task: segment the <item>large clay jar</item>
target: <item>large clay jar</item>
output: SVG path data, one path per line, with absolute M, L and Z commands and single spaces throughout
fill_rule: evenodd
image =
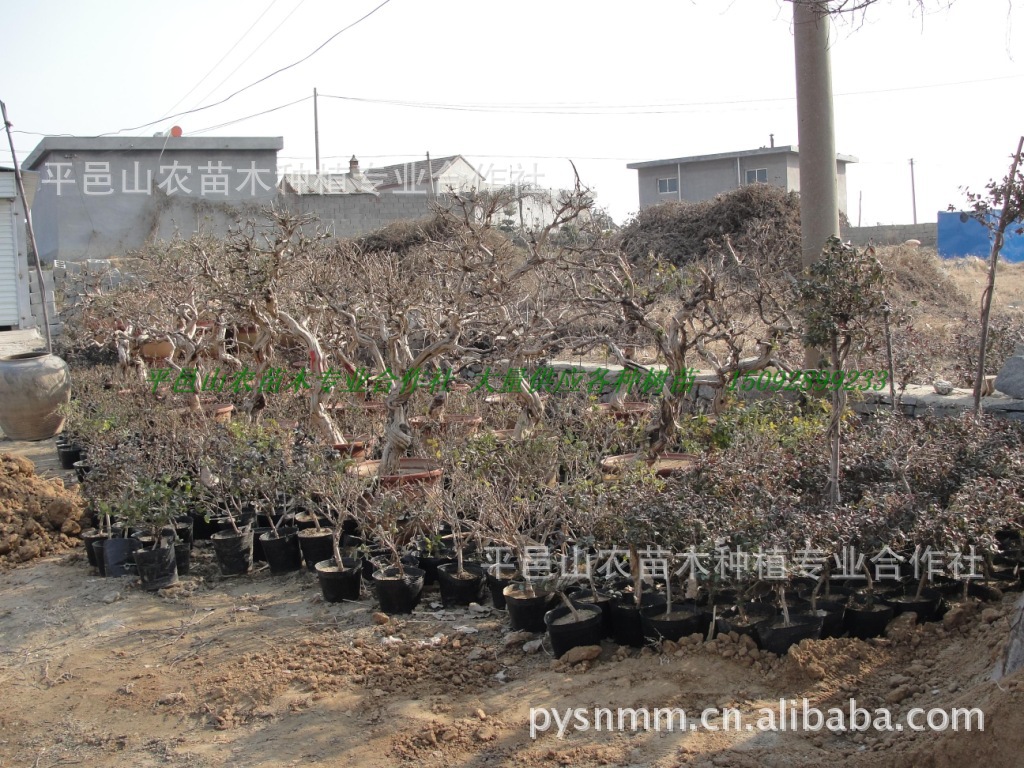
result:
M 15 440 L 39 440 L 53 438 L 63 427 L 65 417 L 60 411 L 60 406 L 70 400 L 71 377 L 68 365 L 61 357 L 45 352 L 31 352 L 0 358 L 0 428 L 6 437 Z

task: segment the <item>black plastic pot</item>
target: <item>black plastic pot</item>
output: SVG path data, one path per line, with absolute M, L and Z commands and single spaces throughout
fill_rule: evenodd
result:
M 779 616 L 763 621 L 757 625 L 759 644 L 762 649 L 780 655 L 785 654 L 791 646 L 805 639 L 819 639 L 823 621 L 821 616 L 809 614 L 790 614 L 790 626 L 785 626 L 783 616 Z
M 219 531 L 219 527 L 213 520 L 207 521 L 205 514 L 199 511 L 195 511 L 190 514 L 193 521 L 193 540 L 209 540 L 215 532 Z
M 447 551 L 436 555 L 431 555 L 419 554 L 419 567 L 425 572 L 424 583 L 425 586 L 429 586 L 438 581 L 438 570 L 440 566 L 456 563 L 457 559 L 455 555 L 451 550 Z
M 355 559 L 342 557 L 342 568 L 338 569 L 333 558 L 319 562 L 315 566 L 319 581 L 324 602 L 335 603 L 345 601 L 356 601 L 360 599 L 360 590 L 362 571 L 360 562 Z
M 128 574 L 126 567 L 129 561 L 129 555 L 143 546 L 138 539 L 122 537 L 107 539 L 103 545 L 104 566 L 105 575 L 109 577 L 120 577 Z
M 573 601 L 574 608 L 581 617 L 581 621 L 572 621 L 571 610 L 564 604 L 545 613 L 544 620 L 552 646 L 554 657 L 559 658 L 572 648 L 580 646 L 599 645 L 604 635 L 603 620 L 603 613 L 599 605 L 579 603 Z
M 80 483 L 86 482 L 87 475 L 91 471 L 91 467 L 86 459 L 82 459 L 73 463 L 73 467 L 76 473 L 76 477 Z
M 175 557 L 177 565 L 178 577 L 188 575 L 190 570 L 192 549 L 191 544 L 183 541 L 179 541 L 174 544 Z
M 70 470 L 74 469 L 74 464 L 82 459 L 82 451 L 80 447 L 75 445 L 69 445 L 62 447 L 58 447 L 57 452 L 62 469 L 66 470 Z
M 612 610 L 613 600 L 611 595 L 600 592 L 595 593 L 589 589 L 582 589 L 572 595 L 571 599 L 575 603 L 580 603 L 586 605 L 595 605 L 601 608 L 602 612 L 602 623 L 603 637 L 611 638 L 613 634 Z
M 333 558 L 333 530 L 326 528 L 314 528 L 301 529 L 298 534 L 299 546 L 308 571 L 315 572 L 316 563 Z
M 98 563 L 96 554 L 93 548 L 93 542 L 106 538 L 106 534 L 96 530 L 86 530 L 81 533 L 80 537 L 83 542 L 89 565 L 93 567 L 98 567 Z
M 815 603 L 818 615 L 822 618 L 822 627 L 820 637 L 824 639 L 840 636 L 844 630 L 845 603 L 838 600 L 830 600 L 818 599 Z M 811 612 L 808 606 L 807 613 Z
M 260 546 L 272 573 L 277 574 L 292 572 L 302 569 L 302 558 L 297 531 L 293 528 L 280 528 L 275 539 L 273 531 L 263 533 L 260 537 Z
M 253 533 L 250 529 L 239 533 L 225 531 L 217 532 L 211 536 L 217 561 L 221 572 L 225 576 L 246 574 L 252 567 Z
M 518 631 L 543 632 L 546 627 L 544 617 L 548 610 L 553 596 L 550 592 L 529 590 L 524 589 L 524 584 L 518 582 L 509 585 L 503 591 L 510 622 L 511 630 Z
M 191 545 L 193 542 L 193 519 L 189 516 L 185 516 L 175 519 L 173 525 L 165 526 L 160 533 L 165 536 L 173 534 L 176 540 L 187 543 Z
M 464 563 L 463 570 L 466 578 L 456 577 L 458 566 L 456 562 L 437 566 L 436 572 L 442 604 L 446 607 L 451 606 L 466 606 L 473 602 L 480 603 L 484 579 L 483 567 L 478 564 Z
M 261 540 L 261 535 L 271 532 L 274 528 L 269 527 L 257 527 L 253 529 L 254 540 L 253 547 L 253 559 L 254 563 L 261 562 L 267 562 L 264 552 Z
M 923 589 L 920 597 L 916 597 L 916 587 L 908 590 L 905 594 L 886 598 L 883 602 L 894 610 L 892 615 L 896 616 L 906 612 L 915 612 L 918 622 L 934 621 L 942 595 L 938 590 L 929 588 Z
M 889 606 L 879 603 L 875 603 L 869 607 L 861 605 L 853 605 L 847 606 L 844 617 L 844 625 L 851 637 L 865 639 L 882 636 L 888 623 L 894 617 L 893 609 Z
M 506 603 L 503 590 L 512 583 L 518 572 L 516 568 L 512 566 L 500 567 L 496 565 L 490 565 L 486 570 L 485 579 L 487 587 L 490 592 L 493 606 L 499 610 L 506 610 Z
M 395 567 L 390 567 L 374 572 L 374 585 L 381 612 L 391 615 L 411 613 L 419 602 L 423 587 L 424 579 L 424 572 L 420 568 L 412 566 L 404 566 L 404 577 L 399 578 L 399 570 Z
M 155 547 L 149 550 L 139 550 L 134 553 L 134 558 L 142 588 L 148 591 L 155 591 L 178 583 L 178 574 L 174 546 L 166 547 Z
M 104 551 L 106 541 L 108 540 L 105 536 L 93 540 L 88 544 L 93 554 L 96 566 L 101 577 L 106 577 L 105 555 Z
M 692 602 L 673 603 L 671 614 L 665 615 L 667 604 L 654 605 L 641 609 L 641 624 L 644 637 L 650 640 L 669 640 L 674 642 L 683 637 L 696 633 L 706 636 L 709 627 L 711 614 Z
M 778 613 L 777 607 L 769 603 L 744 602 L 742 614 L 737 606 L 719 606 L 715 616 L 716 626 L 716 634 L 725 634 L 734 631 L 741 635 L 747 635 L 758 640 L 757 625 L 766 620 L 774 618 Z
M 653 607 L 666 604 L 664 596 L 654 593 L 644 593 L 641 598 L 641 608 L 636 607 L 632 593 L 626 593 L 614 600 L 611 610 L 613 637 L 616 643 L 632 647 L 642 647 L 645 643 L 641 613 L 642 608 Z

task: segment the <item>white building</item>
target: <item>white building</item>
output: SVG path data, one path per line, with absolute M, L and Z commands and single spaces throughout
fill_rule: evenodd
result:
M 25 226 L 25 213 L 18 195 L 14 169 L 0 167 L 0 331 L 32 328 L 36 326 L 31 304 L 27 238 Z M 30 206 L 38 183 L 38 173 L 24 173 L 27 198 Z

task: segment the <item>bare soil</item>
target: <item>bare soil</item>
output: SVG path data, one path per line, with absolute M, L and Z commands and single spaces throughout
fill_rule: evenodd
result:
M 196 547 L 193 573 L 177 586 L 152 595 L 138 590 L 130 577 L 103 580 L 90 571 L 81 550 L 36 561 L 0 575 L 0 767 L 80 765 L 142 768 L 167 765 L 195 768 L 266 766 L 405 766 L 722 766 L 744 768 L 779 766 L 947 766 L 1019 766 L 1024 749 L 1024 674 L 994 684 L 987 679 L 1007 631 L 1014 594 L 991 606 L 968 601 L 938 623 L 894 629 L 892 638 L 867 641 L 844 639 L 807 642 L 780 659 L 750 649 L 738 638 L 667 646 L 662 652 L 630 651 L 606 642 L 599 658 L 571 666 L 523 648 L 530 635 L 511 635 L 502 611 L 440 608 L 436 591 L 428 592 L 414 615 L 394 620 L 376 612 L 368 594 L 360 603 L 324 604 L 314 577 L 305 572 L 273 577 L 265 570 L 243 577 L 221 578 L 207 546 Z M 683 707 L 690 713 L 708 707 L 738 707 L 754 723 L 762 706 L 777 710 L 779 699 L 809 697 L 818 707 L 847 706 L 851 696 L 863 707 L 892 707 L 894 723 L 911 707 L 981 707 L 986 714 L 985 733 L 673 732 L 572 732 L 560 740 L 553 729 L 530 739 L 530 707 Z

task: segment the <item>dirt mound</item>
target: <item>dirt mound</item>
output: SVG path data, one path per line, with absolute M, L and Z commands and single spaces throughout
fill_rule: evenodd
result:
M 695 203 L 671 202 L 645 208 L 622 229 L 620 245 L 630 258 L 641 258 L 653 252 L 679 265 L 709 251 L 708 240 L 720 242 L 727 234 L 739 251 L 746 251 L 752 248 L 793 254 L 794 267 L 798 267 L 801 249 L 799 209 L 799 196 L 770 185 L 754 184 L 719 195 L 712 200 Z
M 909 307 L 912 300 L 934 308 L 961 311 L 971 302 L 950 274 L 935 250 L 900 245 L 889 247 L 878 247 L 875 253 L 893 281 L 889 292 L 899 307 Z
M 433 217 L 417 220 L 396 221 L 368 234 L 355 238 L 351 242 L 363 254 L 386 252 L 403 253 L 433 240 L 440 240 L 451 234 L 452 228 L 442 215 Z
M 66 489 L 60 479 L 47 480 L 36 475 L 32 462 L 11 454 L 0 454 L 0 570 L 77 545 L 76 535 L 82 531 L 79 524 L 82 514 L 81 501 L 77 493 Z

